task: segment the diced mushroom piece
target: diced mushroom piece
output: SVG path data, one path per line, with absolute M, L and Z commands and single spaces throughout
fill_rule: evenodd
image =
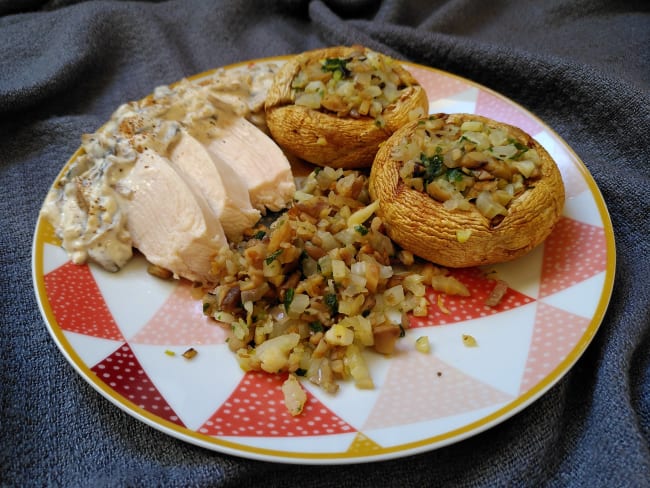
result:
M 496 281 L 495 285 L 490 294 L 485 301 L 485 305 L 490 307 L 494 307 L 498 305 L 506 293 L 508 289 L 508 283 L 502 280 L 494 280 Z
M 374 341 L 374 347 L 377 352 L 388 355 L 394 352 L 396 342 L 402 332 L 398 326 L 390 324 L 381 324 L 373 329 Z

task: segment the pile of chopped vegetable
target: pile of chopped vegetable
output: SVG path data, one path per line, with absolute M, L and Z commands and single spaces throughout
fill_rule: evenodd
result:
M 368 348 L 383 354 L 392 354 L 398 339 L 409 325 L 408 315 L 425 316 L 429 305 L 424 292 L 427 285 L 450 294 L 469 295 L 464 285 L 433 264 L 417 261 L 411 253 L 401 250 L 385 235 L 382 220 L 374 214 L 377 206 L 368 196 L 367 177 L 363 172 L 318 168 L 306 178 L 290 209 L 271 224 L 251 230 L 250 237 L 223 250 L 214 263 L 214 271 L 220 276 L 217 284 L 203 299 L 204 312 L 219 321 L 231 325 L 233 334 L 228 343 L 244 371 L 261 370 L 271 373 L 286 372 L 300 376 L 330 392 L 338 391 L 338 380 L 351 378 L 358 388 L 373 388 L 374 384 L 363 354 Z M 286 386 L 296 393 L 293 381 Z

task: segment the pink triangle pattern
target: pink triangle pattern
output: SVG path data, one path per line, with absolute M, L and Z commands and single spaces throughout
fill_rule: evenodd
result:
M 581 282 L 605 270 L 607 261 L 607 253 L 604 230 L 603 228 L 587 224 L 565 217 L 560 220 L 544 244 L 544 252 L 540 284 L 540 298 L 545 297 Z
M 410 317 L 410 328 L 426 327 L 449 324 L 489 316 L 531 303 L 534 299 L 515 290 L 509 288 L 499 304 L 494 307 L 487 306 L 484 302 L 491 292 L 495 285 L 495 281 L 486 276 L 480 268 L 452 269 L 451 274 L 465 285 L 472 294 L 468 297 L 457 296 L 442 294 L 429 289 L 426 295 L 430 303 L 428 309 L 428 315 L 424 317 Z
M 110 355 L 95 365 L 91 369 L 100 379 L 116 392 L 134 403 L 141 408 L 159 417 L 184 427 L 183 423 L 172 409 L 145 372 L 135 355 L 127 343 L 124 343 Z
M 71 262 L 67 262 L 44 276 L 44 283 L 52 311 L 61 329 L 85 335 L 112 340 L 125 341 L 118 327 L 88 266 L 84 265 L 77 265 Z
M 410 71 L 427 93 L 430 102 L 440 99 L 447 98 L 467 90 L 472 87 L 460 78 L 453 77 L 446 74 L 431 70 L 408 66 L 407 69 Z
M 192 285 L 184 280 L 179 282 L 175 289 L 163 305 L 136 335 L 128 341 L 134 344 L 167 345 L 191 345 L 220 344 L 224 343 L 228 335 L 227 331 L 218 323 L 203 314 L 201 300 L 192 296 Z
M 476 114 L 484 116 L 519 127 L 530 135 L 533 136 L 543 130 L 540 124 L 523 110 L 514 105 L 510 102 L 486 91 L 481 90 L 478 95 L 475 112 Z
M 391 361 L 384 385 L 370 414 L 364 425 L 362 430 L 385 428 L 433 420 L 463 413 L 510 401 L 513 397 L 464 373 L 460 370 L 446 363 L 434 355 L 416 353 L 394 357 Z
M 546 377 L 553 369 L 563 361 L 574 346 L 578 343 L 581 336 L 589 324 L 589 319 L 578 316 L 539 301 L 537 308 L 532 338 L 520 388 L 520 394 L 524 393 Z
M 285 407 L 281 387 L 287 376 L 286 374 L 269 374 L 261 372 L 248 372 L 230 396 L 208 420 L 199 428 L 199 432 L 207 435 L 220 436 L 285 437 L 312 436 L 327 435 L 357 432 L 354 428 L 337 416 L 307 390 L 307 399 L 303 412 L 298 416 L 292 417 Z

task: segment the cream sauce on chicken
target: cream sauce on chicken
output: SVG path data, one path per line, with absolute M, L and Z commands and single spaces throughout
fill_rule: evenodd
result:
M 219 113 L 228 112 L 248 119 L 264 130 L 263 104 L 277 66 L 273 64 L 251 64 L 228 70 L 221 69 L 198 81 L 183 80 L 175 85 L 157 87 L 151 95 L 140 101 L 123 104 L 111 116 L 108 122 L 94 133 L 82 136 L 81 154 L 71 164 L 50 190 L 41 213 L 52 223 L 63 247 L 73 262 L 79 264 L 91 259 L 109 271 L 117 271 L 127 263 L 133 254 L 133 243 L 128 229 L 124 201 L 129 198 L 131 190 L 124 182 L 131 171 L 140 152 L 150 149 L 165 157 L 183 129 L 200 141 L 206 141 L 219 136 Z

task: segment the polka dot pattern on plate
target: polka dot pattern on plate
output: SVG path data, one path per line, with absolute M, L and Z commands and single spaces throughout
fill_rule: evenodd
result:
M 417 353 L 394 358 L 379 397 L 364 426 L 364 430 L 390 427 L 436 419 L 478 409 L 510 400 L 511 396 L 466 374 L 441 360 L 434 355 Z
M 540 297 L 544 297 L 568 288 L 589 278 L 605 270 L 607 265 L 607 251 L 605 241 L 604 229 L 567 218 L 562 218 L 544 244 L 544 252 L 540 288 Z
M 44 280 L 51 308 L 61 329 L 68 331 L 95 337 L 122 341 L 124 340 L 88 266 L 75 264 L 69 262 L 45 275 Z
M 187 282 L 181 281 L 163 305 L 137 334 L 128 340 L 132 343 L 157 345 L 214 344 L 224 344 L 228 334 L 225 329 L 216 322 L 203 314 L 201 300 L 193 297 L 191 293 L 191 285 Z
M 541 125 L 522 110 L 508 101 L 496 95 L 486 91 L 480 91 L 477 99 L 475 113 L 492 119 L 501 122 L 516 126 L 532 136 L 542 131 Z
M 575 315 L 542 302 L 538 302 L 532 339 L 520 389 L 522 394 L 544 379 L 552 370 L 566 358 L 568 354 L 578 341 L 585 328 L 589 323 L 589 319 Z
M 113 390 L 126 398 L 141 408 L 164 419 L 184 427 L 183 423 L 172 409 L 145 372 L 128 344 L 123 344 L 109 356 L 91 368 L 98 378 L 105 383 Z
M 468 268 L 464 269 L 452 270 L 451 274 L 465 285 L 471 293 L 470 297 L 455 296 L 437 292 L 432 289 L 428 289 L 427 296 L 429 300 L 428 315 L 424 317 L 410 317 L 410 328 L 435 326 L 453 323 L 485 317 L 525 305 L 535 300 L 528 296 L 509 288 L 499 304 L 494 307 L 485 306 L 485 301 L 495 286 L 496 281 L 479 268 Z
M 462 79 L 449 76 L 450 75 L 432 70 L 425 70 L 414 67 L 407 66 L 406 67 L 417 80 L 418 82 L 426 91 L 430 102 L 440 99 L 447 98 L 472 88 L 472 86 Z
M 281 387 L 288 375 L 272 375 L 261 372 L 250 372 L 245 375 L 236 389 L 222 405 L 199 430 L 202 434 L 220 436 L 247 436 L 270 437 L 314 436 L 356 432 L 355 429 L 337 416 L 310 393 L 307 391 L 307 402 L 300 416 L 291 416 L 284 403 Z

